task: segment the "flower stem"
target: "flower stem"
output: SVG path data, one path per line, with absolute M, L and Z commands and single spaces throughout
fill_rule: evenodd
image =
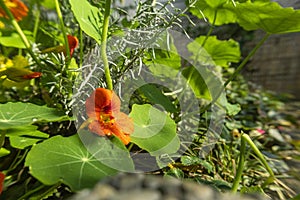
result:
M 0 0 L 0 5 L 4 10 L 8 16 L 11 23 L 14 27 L 18 33 L 21 38 L 22 41 L 30 55 L 36 63 L 37 65 L 41 66 L 40 62 L 39 61 L 33 52 L 31 48 L 31 46 L 27 38 L 19 25 L 15 19 L 11 12 L 7 7 L 3 0 Z
M 60 22 L 60 24 L 64 38 L 64 41 L 66 49 L 67 60 L 70 60 L 71 56 L 70 53 L 70 49 L 68 41 L 67 36 L 65 29 L 63 18 L 60 8 L 60 6 L 58 0 L 55 0 L 56 11 Z
M 246 145 L 245 140 L 242 136 L 241 141 L 240 154 L 238 167 L 235 177 L 232 187 L 232 189 L 231 189 L 233 193 L 236 193 L 237 189 L 238 189 L 239 183 L 241 179 L 242 174 L 244 166 L 246 150 Z
M 248 134 L 242 134 L 241 137 L 241 141 L 240 158 L 237 171 L 233 184 L 232 189 L 231 189 L 233 193 L 236 193 L 242 174 L 244 166 L 246 150 L 246 142 L 248 143 L 254 152 L 258 157 L 259 159 L 270 175 L 263 185 L 264 186 L 269 183 L 273 182 L 273 181 L 275 178 L 275 176 L 272 170 L 268 164 L 264 156 L 263 155 L 251 139 Z
M 214 14 L 214 16 L 212 24 L 211 24 L 208 32 L 206 36 L 201 45 L 203 48 L 205 45 L 207 40 L 211 34 L 214 28 L 217 16 L 217 9 Z
M 5 140 L 6 132 L 6 130 L 2 130 L 0 136 L 0 150 L 4 144 Z
M 110 75 L 110 71 L 109 66 L 107 54 L 106 50 L 107 46 L 107 37 L 109 22 L 110 10 L 111 4 L 111 0 L 106 0 L 105 5 L 105 9 L 103 26 L 101 44 L 101 55 L 104 65 L 105 76 L 106 80 L 107 87 L 110 91 L 111 90 L 113 89 L 113 85 L 112 80 Z

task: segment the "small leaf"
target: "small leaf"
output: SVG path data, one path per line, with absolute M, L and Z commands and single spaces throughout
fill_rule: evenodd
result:
M 23 42 L 20 36 L 16 33 L 13 33 L 9 36 L 1 36 L 0 39 L 0 44 L 4 45 L 2 46 L 11 47 L 20 48 L 25 49 L 26 47 Z M 29 39 L 30 41 L 34 41 L 33 40 L 32 36 L 28 35 L 27 34 L 27 39 Z
M 2 157 L 6 156 L 10 154 L 10 151 L 2 147 L 1 149 L 0 147 L 0 157 Z
M 61 182 L 69 186 L 73 190 L 79 190 L 85 188 L 93 187 L 98 181 L 105 177 L 115 174 L 117 171 L 101 163 L 95 156 L 101 156 L 102 152 L 107 150 L 101 146 L 99 146 L 99 150 L 93 155 L 90 154 L 82 143 L 77 134 L 69 137 L 56 136 L 36 145 L 31 149 L 26 158 L 25 165 L 29 167 L 30 172 L 33 176 L 46 185 L 52 185 Z
M 36 126 L 31 125 L 29 126 L 19 127 L 6 130 L 6 136 L 9 137 L 10 143 L 12 147 L 20 149 L 23 149 L 27 147 L 37 143 L 37 142 L 47 138 L 50 136 L 48 134 L 38 131 Z
M 35 122 L 44 121 L 60 121 L 66 119 L 66 116 L 62 113 L 58 112 L 53 108 L 49 108 L 45 106 L 39 106 L 34 104 L 28 103 L 24 103 L 20 102 L 14 103 L 10 102 L 5 104 L 0 104 L 0 130 L 3 129 L 8 129 L 26 125 L 29 125 Z
M 100 44 L 101 42 L 101 32 L 100 32 L 102 25 L 102 14 L 97 7 L 92 6 L 87 0 L 69 0 L 71 6 L 71 10 L 72 10 L 74 15 L 80 26 L 81 30 L 82 30 L 88 35 L 94 39 Z
M 148 104 L 142 105 L 138 105 L 134 104 L 130 116 L 134 122 L 134 132 L 131 136 L 131 141 L 137 145 L 141 148 L 147 150 L 150 154 L 154 156 L 158 156 L 162 154 L 168 154 L 175 153 L 179 149 L 180 141 L 176 133 L 176 124 L 169 116 Z
M 227 102 L 226 109 L 226 111 L 229 116 L 233 116 L 240 112 L 241 110 L 241 106 L 238 104 L 231 104 Z

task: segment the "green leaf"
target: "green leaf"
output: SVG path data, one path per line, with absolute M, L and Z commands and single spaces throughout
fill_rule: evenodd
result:
M 2 147 L 1 149 L 0 147 L 0 158 L 6 156 L 10 154 L 10 151 Z
M 233 116 L 235 115 L 241 111 L 241 106 L 238 104 L 231 104 L 227 102 L 226 107 L 226 111 L 229 116 Z
M 134 133 L 131 134 L 131 141 L 137 145 L 141 148 L 147 150 L 150 154 L 154 156 L 158 156 L 162 154 L 169 154 L 174 153 L 178 150 L 180 145 L 180 141 L 176 133 L 176 125 L 174 121 L 166 114 L 162 112 L 148 104 L 142 105 L 138 105 L 134 104 L 132 108 L 130 115 L 134 122 Z
M 4 45 L 2 46 L 11 47 L 20 48 L 25 49 L 26 48 L 20 36 L 16 33 L 13 33 L 9 36 L 1 36 L 0 39 L 0 44 Z M 34 41 L 33 40 L 32 36 L 27 35 L 27 37 L 30 41 Z
M 13 128 L 23 126 L 29 125 L 35 122 L 44 121 L 59 121 L 67 119 L 67 117 L 62 113 L 58 112 L 53 108 L 49 108 L 45 106 L 39 106 L 34 104 L 28 103 L 24 103 L 20 102 L 14 103 L 10 102 L 5 104 L 0 104 L 0 130 Z
M 92 133 L 86 130 L 81 130 L 79 133 L 80 138 L 82 142 L 87 148 L 90 153 L 98 160 L 103 164 L 105 165 L 113 168 L 120 171 L 133 172 L 134 170 L 134 165 L 133 161 L 130 156 L 129 152 L 126 147 L 121 140 L 117 137 L 111 137 L 113 138 L 109 139 L 106 137 L 102 137 Z M 101 153 L 98 152 L 101 150 Z
M 182 156 L 181 159 L 182 164 L 186 166 L 195 165 L 200 165 L 202 166 L 210 172 L 213 170 L 213 166 L 209 163 L 207 161 L 203 160 L 198 157 L 194 156 Z
M 285 8 L 281 7 L 278 3 L 274 2 L 247 2 L 245 3 L 237 4 L 236 8 L 229 8 L 235 12 L 238 18 L 238 23 L 246 30 L 254 30 L 261 29 L 268 33 L 275 34 L 281 33 L 300 32 L 300 10 L 295 10 L 292 8 Z
M 221 25 L 231 23 L 235 23 L 236 21 L 236 17 L 235 13 L 231 10 L 228 9 L 228 7 L 233 7 L 232 2 L 227 0 L 217 0 L 219 1 L 213 0 L 198 0 L 192 8 L 190 8 L 191 13 L 201 19 L 205 17 L 212 25 L 215 20 L 214 26 L 215 25 Z
M 28 126 L 13 128 L 6 130 L 6 136 L 9 137 L 10 143 L 12 147 L 20 149 L 23 149 L 27 147 L 37 143 L 39 141 L 40 141 L 49 137 L 49 135 L 45 133 L 38 131 L 36 126 L 30 125 Z
M 166 111 L 173 113 L 177 111 L 174 105 L 162 92 L 162 91 L 158 89 L 155 85 L 151 84 L 148 84 L 141 86 L 139 89 L 148 99 L 151 103 L 156 104 L 158 104 L 164 107 L 165 110 L 166 108 Z
M 55 1 L 51 0 L 42 0 L 41 5 L 45 7 L 46 8 L 51 9 L 55 9 Z
M 101 35 L 102 19 L 101 19 L 103 15 L 99 10 L 97 7 L 93 6 L 86 0 L 69 0 L 71 6 L 71 10 L 72 10 L 74 15 L 80 26 L 81 30 L 82 30 L 88 35 L 94 39 L 100 44 L 101 42 Z
M 232 63 L 236 63 L 240 61 L 241 54 L 240 52 L 239 43 L 231 39 L 224 41 L 218 40 L 216 36 L 211 36 L 207 38 L 207 41 L 205 36 L 201 36 L 197 38 L 192 42 L 188 44 L 188 50 L 193 53 L 193 59 L 198 59 L 198 60 L 203 62 L 207 60 L 207 56 L 203 56 L 201 55 L 205 55 L 201 48 L 199 50 L 199 48 L 206 39 L 206 41 L 204 46 L 204 50 L 205 48 L 207 54 L 211 57 L 214 63 L 219 66 L 227 67 Z
M 105 177 L 115 174 L 117 171 L 103 164 L 93 156 L 101 156 L 102 153 L 106 151 L 104 147 L 100 146 L 98 151 L 93 155 L 90 154 L 82 143 L 78 135 L 74 135 L 69 137 L 56 136 L 36 145 L 31 149 L 26 158 L 25 166 L 28 166 L 31 174 L 45 185 L 52 185 L 61 182 L 69 186 L 73 190 L 79 190 L 85 188 L 93 187 L 98 181 Z

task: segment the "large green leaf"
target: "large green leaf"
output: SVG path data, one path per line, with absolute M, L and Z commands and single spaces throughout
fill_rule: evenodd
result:
M 199 52 L 201 52 L 200 55 L 204 53 L 203 52 L 201 48 L 200 50 L 199 48 L 205 40 L 205 44 L 203 48 L 207 51 L 206 52 L 211 58 L 216 65 L 220 66 L 227 67 L 232 63 L 236 63 L 240 61 L 241 54 L 240 51 L 238 42 L 235 41 L 231 39 L 224 41 L 218 40 L 216 36 L 211 36 L 206 39 L 206 37 L 205 36 L 201 36 L 197 38 L 192 42 L 188 44 L 188 50 L 193 53 L 193 58 L 202 61 L 203 59 L 207 59 L 208 58 L 203 58 L 203 56 L 198 56 Z
M 134 132 L 131 136 L 131 141 L 137 145 L 141 148 L 147 150 L 150 154 L 154 156 L 158 156 L 164 154 L 168 154 L 175 153 L 179 149 L 180 143 L 179 139 L 176 133 L 176 125 L 174 121 L 166 114 L 162 112 L 148 104 L 142 105 L 138 105 L 134 104 L 130 116 L 134 122 Z
M 38 129 L 37 131 L 37 126 L 29 125 L 30 126 L 25 126 L 13 128 L 6 130 L 6 136 L 9 137 L 10 143 L 12 147 L 20 149 L 24 149 L 24 148 L 32 145 L 37 143 L 39 141 L 48 138 L 49 136 L 48 134 L 41 132 Z
M 3 129 L 8 129 L 22 126 L 29 125 L 35 122 L 44 121 L 58 121 L 66 119 L 66 117 L 64 114 L 57 111 L 53 108 L 49 108 L 45 106 L 39 106 L 34 104 L 28 103 L 24 103 L 20 102 L 14 103 L 10 102 L 5 104 L 0 104 L 0 130 Z
M 70 137 L 55 136 L 41 143 L 36 145 L 31 149 L 26 158 L 25 165 L 29 167 L 30 173 L 41 182 L 47 185 L 52 185 L 61 182 L 69 186 L 73 190 L 77 190 L 94 186 L 99 180 L 107 176 L 115 174 L 116 170 L 109 167 L 101 163 L 95 156 L 101 156 L 101 154 L 107 150 L 104 147 L 100 146 L 98 151 L 92 156 L 87 150 L 80 140 L 77 134 Z
M 205 17 L 212 24 L 214 21 L 214 25 L 221 25 L 231 23 L 235 23 L 236 21 L 236 16 L 234 12 L 231 10 L 227 8 L 229 7 L 233 7 L 232 2 L 227 0 L 217 0 L 219 1 L 213 0 L 198 0 L 192 8 L 190 8 L 191 13 L 201 19 Z
M 80 26 L 81 30 L 82 30 L 88 35 L 94 39 L 100 44 L 101 42 L 101 35 L 102 19 L 101 19 L 103 15 L 99 10 L 98 8 L 93 6 L 86 0 L 69 0 L 71 6 L 71 10 L 72 10 L 74 15 Z
M 268 33 L 273 33 L 271 34 L 279 33 L 283 33 L 296 32 L 300 31 L 300 10 L 295 10 L 292 8 L 285 8 L 281 7 L 278 3 L 274 2 L 259 2 L 257 1 L 252 3 L 248 2 L 239 4 L 238 3 L 236 7 L 228 8 L 229 9 L 236 13 L 238 19 L 238 23 L 246 30 L 254 30 L 261 29 Z

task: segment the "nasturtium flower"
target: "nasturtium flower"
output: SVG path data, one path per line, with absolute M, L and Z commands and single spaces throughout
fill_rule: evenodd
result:
M 27 7 L 22 1 L 18 0 L 4 0 L 4 3 L 10 11 L 16 20 L 19 21 L 23 19 L 23 18 L 27 16 L 28 12 L 28 8 Z M 0 17 L 3 17 L 8 18 L 8 16 L 6 12 L 1 8 L 0 9 Z
M 3 189 L 3 187 L 5 176 L 1 171 L 0 174 L 0 195 L 2 193 Z
M 72 56 L 75 49 L 76 48 L 78 47 L 79 42 L 76 36 L 68 35 L 67 36 L 68 42 L 70 53 L 71 57 Z M 62 52 L 65 56 L 66 54 L 66 47 L 64 46 L 58 46 L 54 47 L 51 47 L 43 50 L 42 53 L 49 53 L 51 52 L 60 53 Z
M 109 136 L 113 135 L 117 137 L 126 145 L 130 142 L 130 135 L 133 131 L 134 127 L 132 119 L 128 117 L 124 112 L 120 112 L 120 107 L 121 103 L 119 97 L 111 90 L 103 88 L 97 88 L 91 95 L 91 96 L 87 98 L 85 103 L 87 116 L 89 117 L 88 121 L 90 122 L 88 126 L 89 130 L 94 133 L 101 136 L 105 136 L 105 135 Z

